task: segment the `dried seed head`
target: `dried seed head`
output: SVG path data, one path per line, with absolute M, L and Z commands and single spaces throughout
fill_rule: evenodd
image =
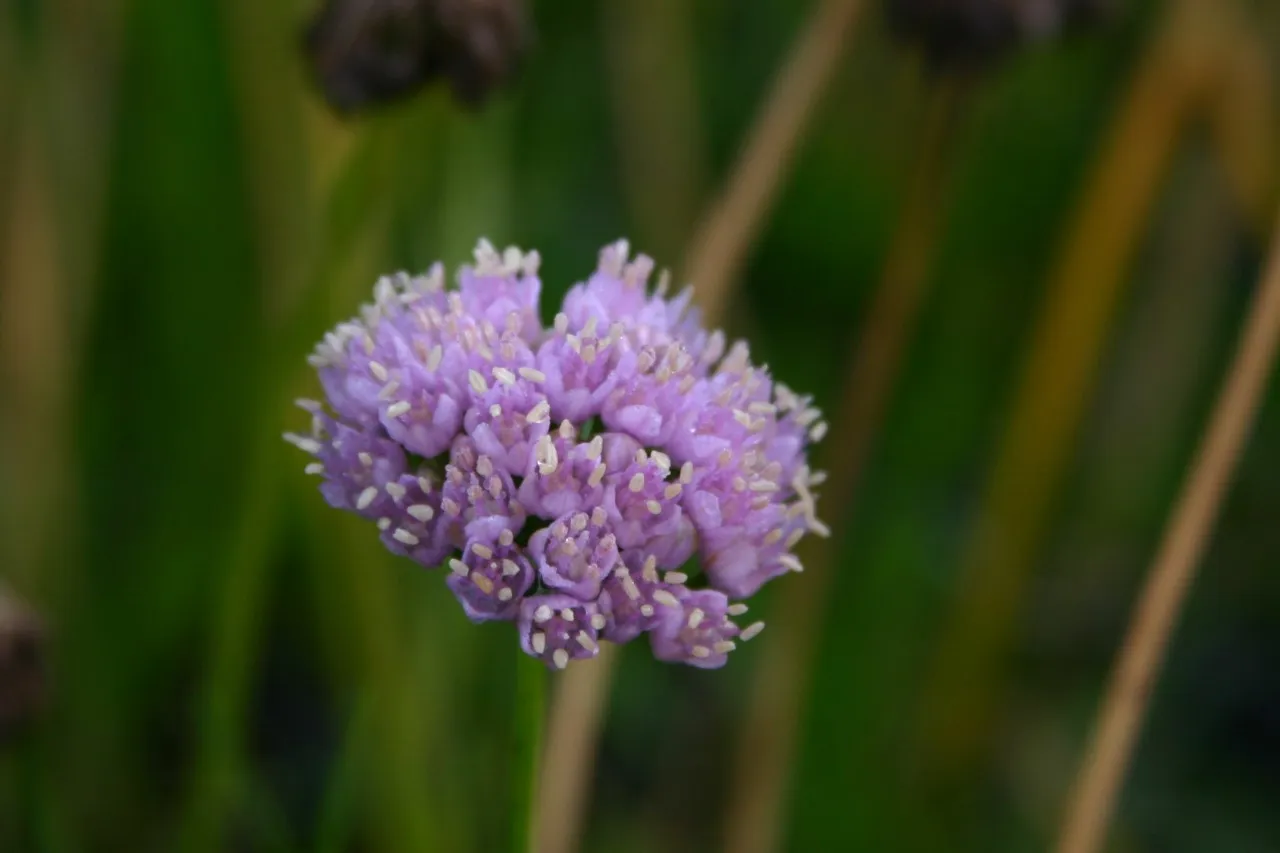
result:
M 0 744 L 18 731 L 36 715 L 43 706 L 46 692 L 45 651 L 46 635 L 41 621 L 31 609 L 0 587 Z
M 512 77 L 529 37 L 524 0 L 326 0 L 306 32 L 305 47 L 315 76 L 329 103 L 341 113 L 351 113 L 407 97 L 436 78 L 446 78 L 460 101 L 475 106 Z

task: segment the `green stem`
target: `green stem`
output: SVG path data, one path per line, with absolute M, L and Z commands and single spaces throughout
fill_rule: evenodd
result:
M 534 847 L 536 814 L 534 808 L 539 777 L 546 703 L 546 670 L 543 664 L 517 648 L 518 659 L 516 665 L 516 700 L 513 724 L 514 756 L 511 796 L 513 828 L 511 853 L 532 853 Z

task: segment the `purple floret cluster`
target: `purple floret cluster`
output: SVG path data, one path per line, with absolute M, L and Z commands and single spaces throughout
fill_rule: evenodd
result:
M 481 240 L 474 265 L 461 267 L 457 289 L 447 289 L 440 265 L 417 277 L 401 274 L 378 281 L 372 303 L 327 334 L 311 355 L 328 403 L 298 401 L 312 416 L 311 432 L 285 437 L 314 458 L 306 470 L 322 477 L 321 492 L 331 505 L 373 521 L 387 548 L 428 568 L 445 567 L 448 585 L 470 619 L 516 621 L 523 650 L 555 668 L 598 654 L 600 641 L 623 643 L 647 633 L 656 658 L 708 668 L 723 666 L 729 652 L 764 628 L 760 621 L 739 628 L 747 598 L 774 577 L 803 568 L 791 551 L 806 532 L 825 534 L 811 490 L 822 480 L 806 466 L 806 449 L 826 431 L 817 409 L 750 362 L 746 344 L 702 329 L 688 289 L 669 299 L 665 273 L 650 292 L 653 262 L 621 241 L 602 249 L 595 273 L 570 290 L 549 328 L 539 318 L 539 255 L 511 248 L 501 253 Z

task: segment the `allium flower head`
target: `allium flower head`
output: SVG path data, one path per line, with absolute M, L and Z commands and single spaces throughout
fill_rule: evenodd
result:
M 327 334 L 310 357 L 329 404 L 299 401 L 313 415 L 311 432 L 285 437 L 315 458 L 306 471 L 322 476 L 321 492 L 330 504 L 370 519 L 389 549 L 428 568 L 445 567 L 448 585 L 472 621 L 516 621 L 523 650 L 556 668 L 598 653 L 600 640 L 623 644 L 647 632 L 656 658 L 709 668 L 722 666 L 737 642 L 755 636 L 764 624 L 737 625 L 747 599 L 769 580 L 802 567 L 791 551 L 806 532 L 827 533 L 816 516 L 812 489 L 822 478 L 806 467 L 805 450 L 826 431 L 818 411 L 750 361 L 747 346 L 702 329 L 688 291 L 669 299 L 665 274 L 650 292 L 651 259 L 641 255 L 629 260 L 625 241 L 603 248 L 595 273 L 570 290 L 549 328 L 539 321 L 539 255 L 512 248 L 501 254 L 481 240 L 474 265 L 461 268 L 457 290 L 446 289 L 440 265 L 421 276 L 396 275 L 377 282 L 372 303 Z

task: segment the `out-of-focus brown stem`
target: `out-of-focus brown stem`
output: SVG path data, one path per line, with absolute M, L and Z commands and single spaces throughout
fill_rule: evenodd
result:
M 789 168 L 794 152 L 808 125 L 809 119 L 838 63 L 863 4 L 860 0 L 820 0 L 778 73 L 726 185 L 703 220 L 687 255 L 683 279 L 695 283 L 696 297 L 712 322 L 727 307 L 727 294 Z
M 53 197 L 44 140 L 39 123 L 28 108 L 17 151 L 15 181 L 0 210 L 3 252 L 0 262 L 0 390 L 5 416 L 0 421 L 0 490 L 8 494 L 9 517 L 0 519 L 0 566 L 32 592 L 43 586 L 45 595 L 53 598 L 53 578 L 36 578 L 47 565 L 54 525 L 65 523 L 60 504 L 67 498 L 67 422 L 72 366 L 69 356 L 70 326 L 64 308 L 67 295 L 67 278 L 61 264 L 61 242 L 54 223 Z
M 822 0 L 797 38 L 749 132 L 746 143 L 723 193 L 705 214 L 702 226 L 688 251 L 685 280 L 694 282 L 696 299 L 711 324 L 721 317 L 737 270 L 789 166 L 793 152 L 852 32 L 862 0 Z M 608 691 L 618 654 L 603 654 L 592 664 L 577 664 L 564 673 L 553 699 L 543 761 L 543 776 L 539 788 L 537 853 L 575 853 L 584 821 L 587 786 L 607 705 Z
M 577 662 L 563 677 L 556 693 L 548 725 L 538 806 L 537 843 L 534 853 L 576 850 L 588 800 L 587 787 L 607 707 L 608 695 L 619 650 L 610 644 L 602 644 L 599 656 L 593 660 Z
M 852 508 L 861 472 L 876 438 L 924 297 L 939 221 L 957 115 L 963 96 L 959 84 L 944 81 L 934 92 L 920 137 L 911 180 L 878 287 L 850 360 L 851 368 L 837 416 L 831 421 L 838 439 L 826 443 L 828 482 L 821 499 L 822 513 L 839 531 Z M 844 538 L 837 535 L 827 539 L 809 538 L 800 546 L 805 573 L 786 582 L 771 637 L 756 679 L 738 747 L 724 830 L 726 851 L 730 853 L 766 853 L 778 847 L 785 818 L 786 797 L 817 640 L 824 626 L 824 604 Z
M 1145 229 L 1147 215 L 1189 117 L 1199 106 L 1210 76 L 1213 48 L 1212 5 L 1200 0 L 1180 0 L 1134 73 L 1076 210 L 1033 329 L 1029 351 L 971 539 L 963 555 L 960 581 L 953 610 L 937 645 L 938 656 L 922 697 L 919 742 L 921 769 L 938 782 L 959 776 L 980 751 L 989 725 L 1005 651 L 1013 635 L 1017 607 L 1092 388 L 1096 367 L 1124 285 L 1129 261 Z
M 1137 604 L 1098 717 L 1057 846 L 1058 853 L 1094 853 L 1100 848 L 1176 621 L 1251 428 L 1273 364 L 1280 335 L 1280 232 L 1277 228 L 1266 269 L 1249 310 L 1242 336 L 1205 434 Z

